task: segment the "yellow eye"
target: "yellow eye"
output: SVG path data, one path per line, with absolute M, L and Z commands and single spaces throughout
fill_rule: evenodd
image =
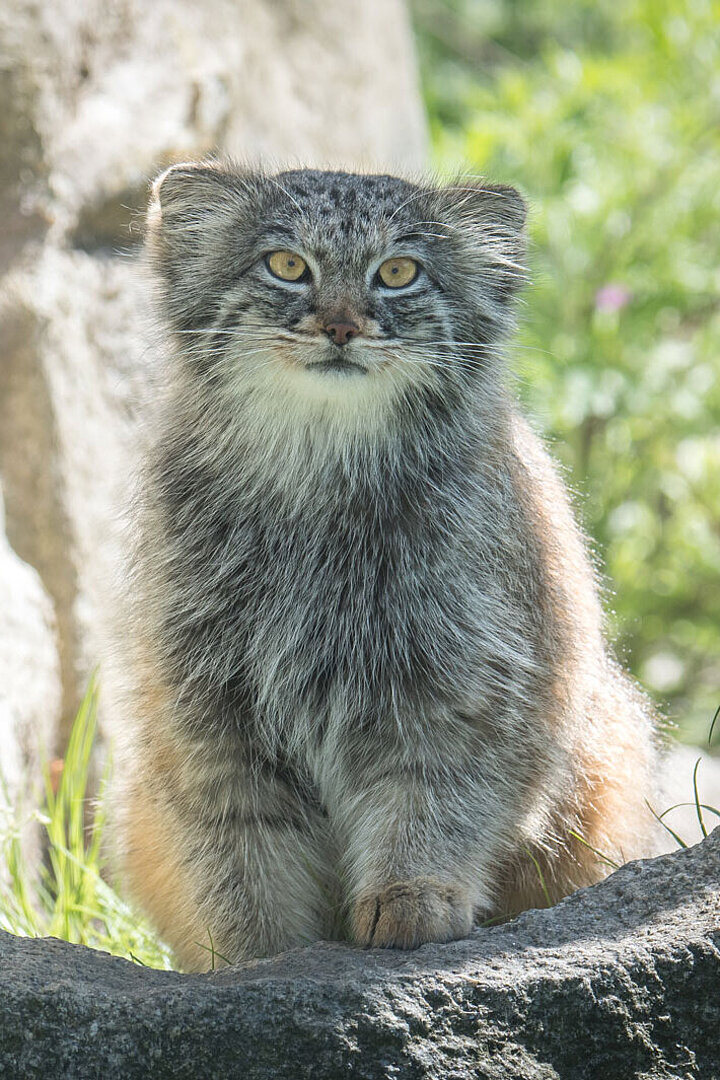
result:
M 267 257 L 266 262 L 269 269 L 274 276 L 287 281 L 297 281 L 306 273 L 307 265 L 300 255 L 289 251 L 282 250 L 270 253 Z
M 417 276 L 419 269 L 418 263 L 413 259 L 406 257 L 400 257 L 386 260 L 379 268 L 378 273 L 383 284 L 391 288 L 400 288 L 408 285 L 414 281 Z

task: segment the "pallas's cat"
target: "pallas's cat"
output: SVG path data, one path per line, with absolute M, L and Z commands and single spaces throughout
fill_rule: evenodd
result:
M 132 693 L 122 827 L 127 882 L 187 970 L 268 954 L 324 937 L 346 937 L 357 944 L 408 948 L 469 934 L 474 922 L 553 901 L 608 872 L 597 852 L 619 861 L 642 853 L 649 831 L 646 807 L 654 765 L 652 719 L 642 698 L 608 655 L 594 576 L 558 473 L 513 404 L 504 373 L 501 343 L 512 324 L 513 299 L 522 282 L 524 202 L 513 189 L 471 181 L 437 188 L 386 176 L 296 170 L 273 175 L 216 164 L 176 165 L 155 181 L 146 241 L 167 337 L 143 481 L 125 646 Z

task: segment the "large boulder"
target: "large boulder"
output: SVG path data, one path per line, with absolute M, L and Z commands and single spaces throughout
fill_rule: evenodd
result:
M 259 1080 L 338 1080 L 342 1077 L 459 1080 L 718 1080 L 720 1067 L 720 835 L 719 828 L 701 845 L 653 860 L 628 864 L 599 885 L 580 891 L 550 910 L 528 912 L 505 926 L 476 930 L 469 939 L 446 945 L 428 945 L 412 953 L 358 950 L 339 944 L 322 944 L 203 976 L 154 971 L 56 940 L 23 940 L 0 934 L 0 1075 L 9 1080 L 38 1077 L 211 1078 Z

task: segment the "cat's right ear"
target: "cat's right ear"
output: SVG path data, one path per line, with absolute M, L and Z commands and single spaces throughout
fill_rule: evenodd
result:
M 184 329 L 206 323 L 227 278 L 227 267 L 238 260 L 237 239 L 248 216 L 248 180 L 243 175 L 214 163 L 181 163 L 168 168 L 154 181 L 147 217 L 145 244 L 151 266 L 159 286 L 165 313 L 174 327 Z
M 231 177 L 218 166 L 193 162 L 174 164 L 161 173 L 152 184 L 150 210 L 161 215 L 181 213 L 190 206 L 197 207 L 226 191 L 230 185 Z
M 147 215 L 147 239 L 151 249 L 163 236 L 167 239 L 170 234 L 201 228 L 208 220 L 234 201 L 233 196 L 237 194 L 234 190 L 233 177 L 217 165 L 202 163 L 180 163 L 169 167 L 153 182 Z

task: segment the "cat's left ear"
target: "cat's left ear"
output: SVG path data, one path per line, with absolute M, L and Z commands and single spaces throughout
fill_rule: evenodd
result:
M 468 223 L 497 229 L 509 237 L 514 236 L 519 240 L 523 233 L 527 215 L 527 206 L 521 194 L 511 186 L 463 180 L 439 190 L 443 200 L 456 216 Z
M 502 308 L 525 283 L 527 279 L 524 263 L 526 254 L 525 224 L 527 213 L 525 201 L 513 187 L 464 180 L 438 190 L 437 220 L 450 226 L 448 235 L 457 243 L 457 265 L 464 266 L 466 271 L 484 282 L 487 293 L 492 294 Z

